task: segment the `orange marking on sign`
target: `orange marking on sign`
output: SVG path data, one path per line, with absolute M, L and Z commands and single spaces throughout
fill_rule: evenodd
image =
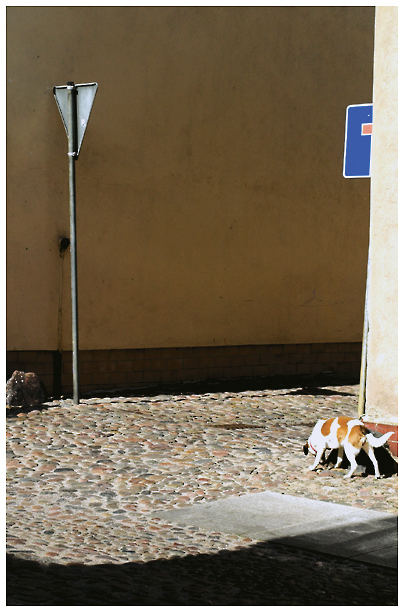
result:
M 369 124 L 362 124 L 362 128 L 361 135 L 371 135 L 372 133 L 372 123 L 367 123 Z

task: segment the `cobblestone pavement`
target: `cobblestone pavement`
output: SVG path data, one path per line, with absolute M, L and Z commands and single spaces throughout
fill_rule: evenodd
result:
M 38 411 L 7 410 L 7 501 L 8 605 L 94 604 L 215 605 L 310 605 L 330 602 L 330 578 L 335 586 L 332 605 L 396 605 L 396 575 L 394 571 L 290 549 L 237 536 L 172 525 L 152 516 L 153 511 L 268 490 L 387 512 L 397 513 L 397 473 L 380 480 L 361 474 L 349 480 L 342 478 L 346 470 L 306 471 L 310 460 L 301 450 L 317 418 L 339 415 L 356 416 L 358 386 L 338 386 L 312 389 L 273 389 L 87 399 L 75 407 L 70 399 L 51 402 Z M 341 588 L 344 578 L 354 585 L 356 574 L 360 580 L 350 593 Z M 267 577 L 276 572 L 276 581 Z

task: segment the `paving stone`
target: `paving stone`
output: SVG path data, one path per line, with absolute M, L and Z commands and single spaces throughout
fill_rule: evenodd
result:
M 229 496 L 268 490 L 392 513 L 397 513 L 397 474 L 375 481 L 372 475 L 343 479 L 345 470 L 326 470 L 316 473 L 307 471 L 308 458 L 302 453 L 302 447 L 317 419 L 330 414 L 356 416 L 358 386 L 346 386 L 315 390 L 312 396 L 298 389 L 291 389 L 168 395 L 142 397 L 90 398 L 76 407 L 71 400 L 52 401 L 45 410 L 18 414 L 7 418 L 7 448 L 10 457 L 7 469 L 7 518 L 9 542 L 18 558 L 49 563 L 49 559 L 63 566 L 79 561 L 84 564 L 106 564 L 142 563 L 177 557 L 243 549 L 256 543 L 236 536 L 185 527 L 173 532 L 173 525 L 157 523 L 152 514 L 155 510 L 179 508 L 195 503 L 203 503 Z

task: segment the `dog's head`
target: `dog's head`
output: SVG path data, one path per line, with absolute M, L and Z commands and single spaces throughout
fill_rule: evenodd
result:
M 311 440 L 311 438 L 309 438 L 308 442 L 305 443 L 303 447 L 303 451 L 306 456 L 309 453 L 313 455 L 316 455 L 317 452 Z

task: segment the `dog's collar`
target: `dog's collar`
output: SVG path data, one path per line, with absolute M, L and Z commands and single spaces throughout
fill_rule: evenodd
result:
M 309 440 L 309 444 L 312 450 L 316 453 L 317 453 L 317 451 L 313 446 Z

